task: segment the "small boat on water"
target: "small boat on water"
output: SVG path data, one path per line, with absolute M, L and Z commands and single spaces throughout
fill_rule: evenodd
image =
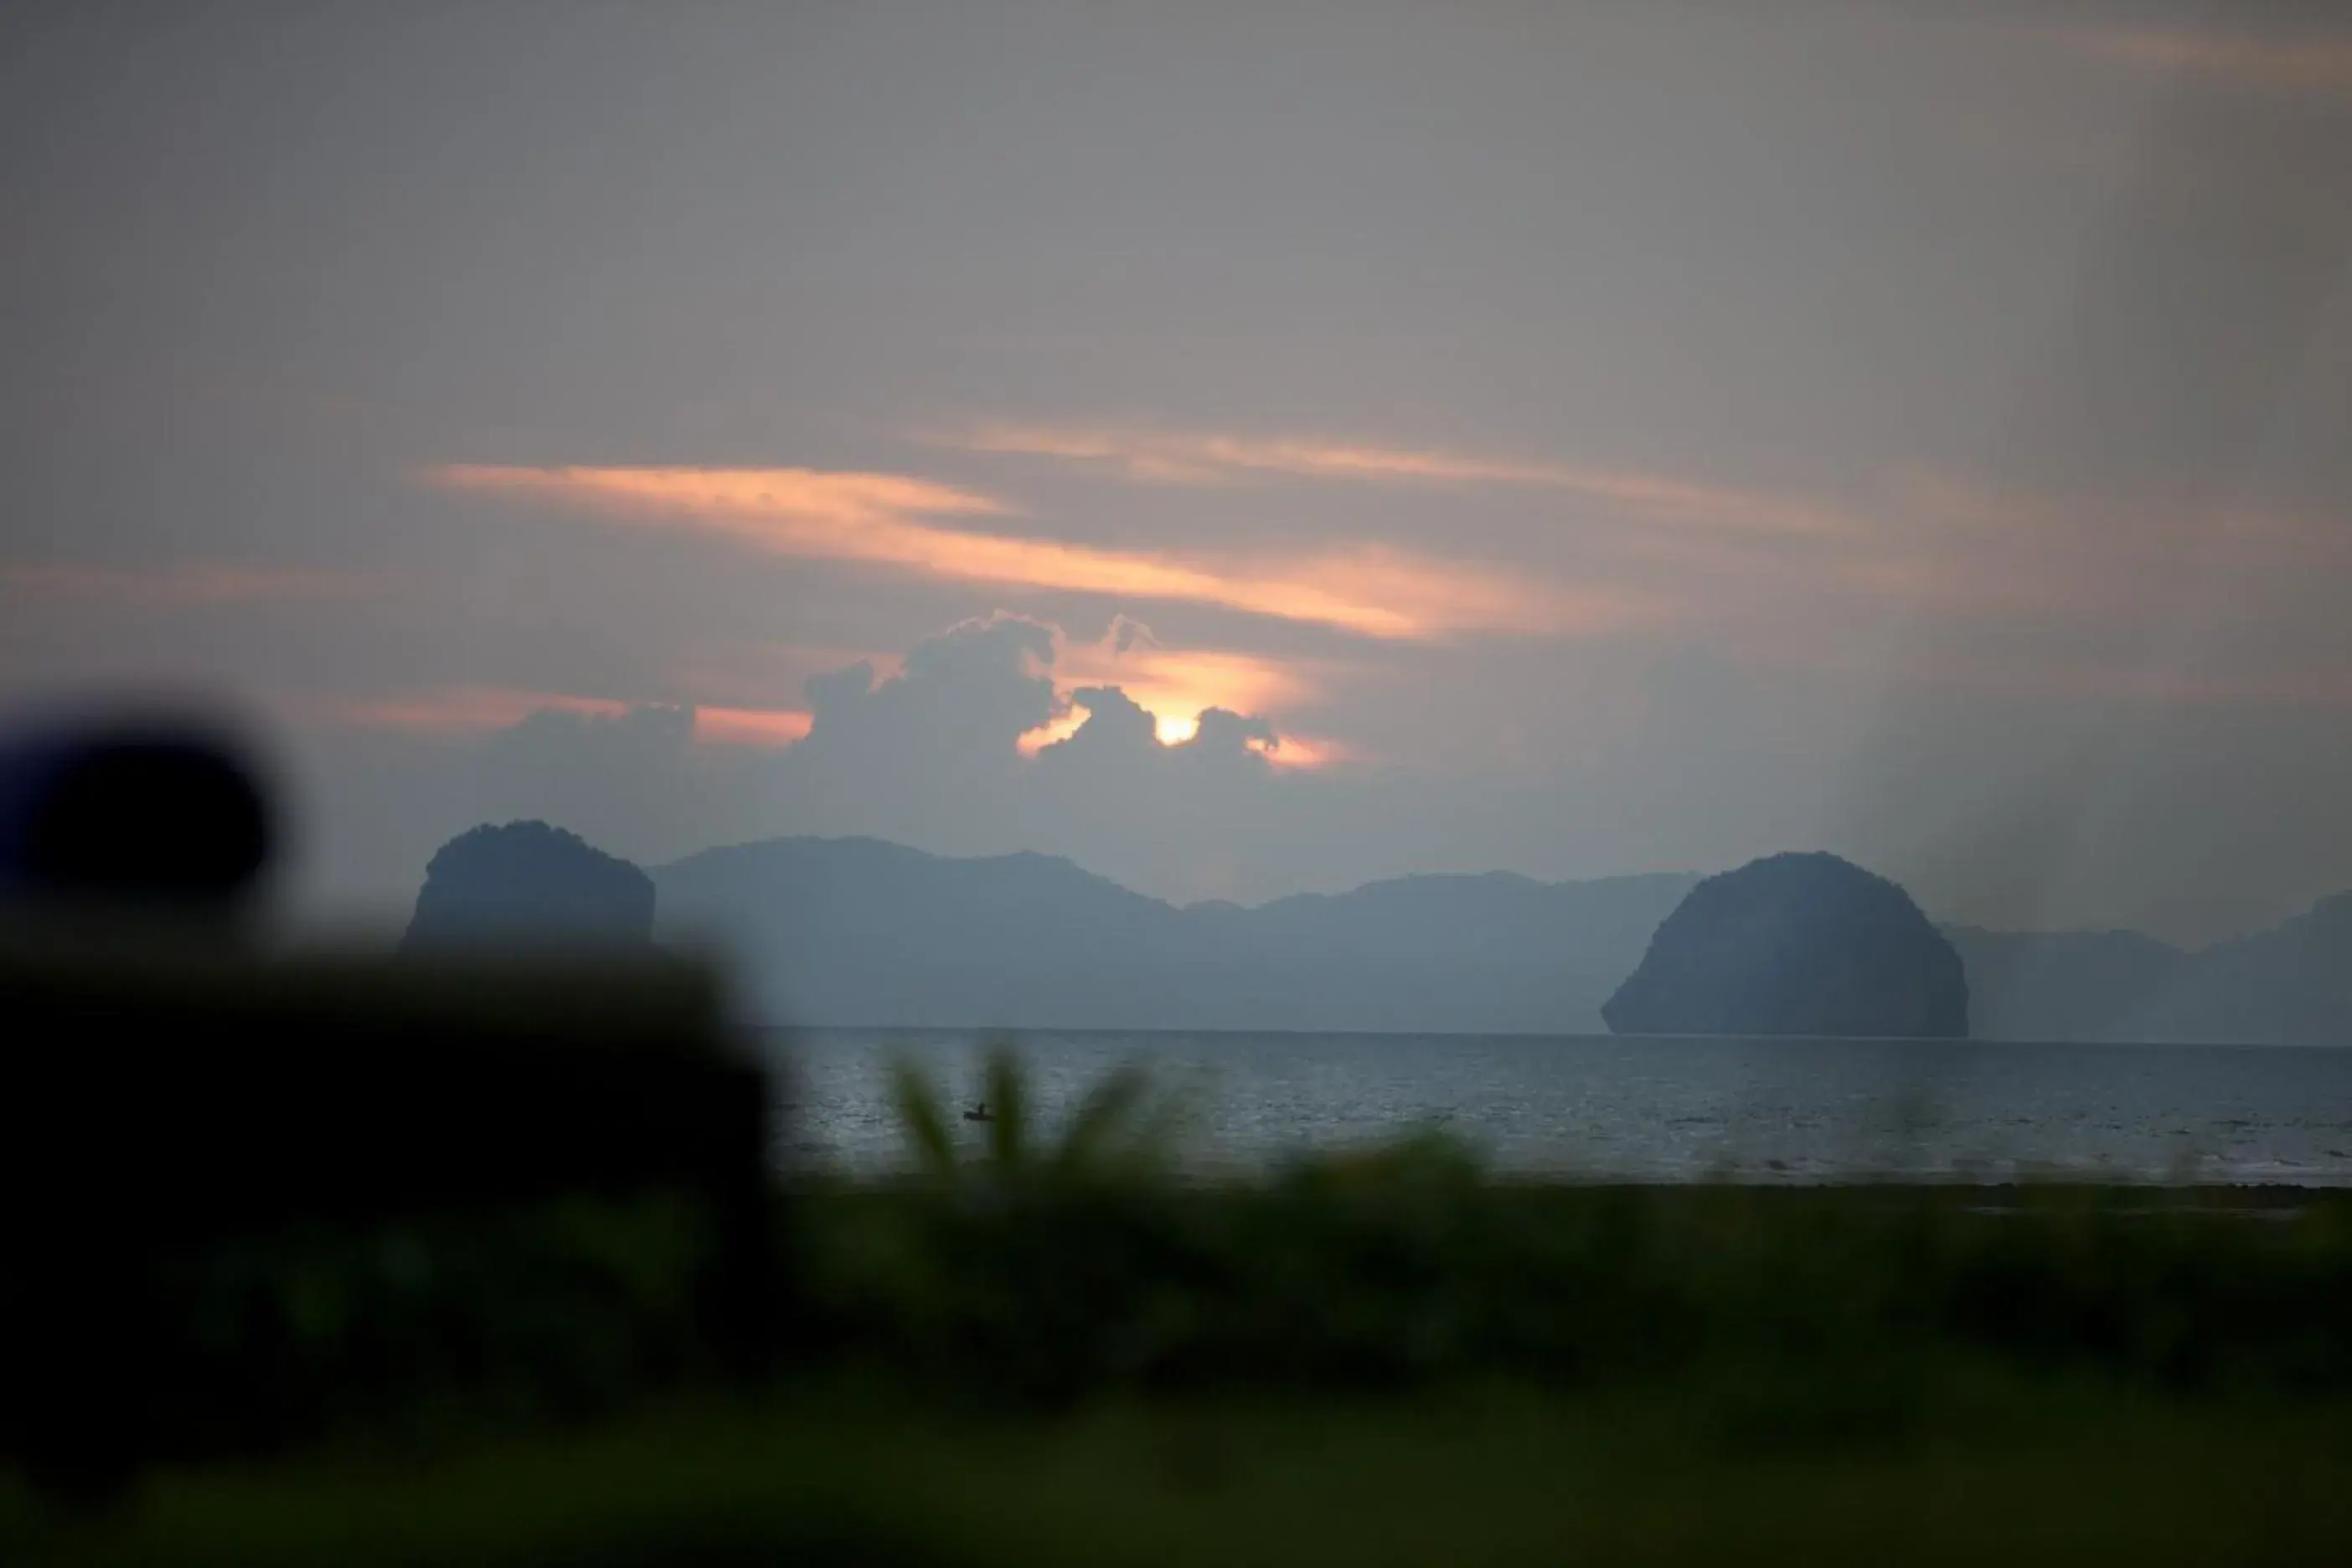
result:
M 993 1118 L 984 1101 L 962 1111 L 962 1119 L 968 1121 L 983 1122 L 992 1121 Z

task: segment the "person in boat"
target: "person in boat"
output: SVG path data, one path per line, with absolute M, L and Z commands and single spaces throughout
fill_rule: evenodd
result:
M 984 1121 L 992 1120 L 986 1102 L 983 1100 L 977 1103 L 971 1108 L 964 1111 L 964 1119 L 969 1121 Z

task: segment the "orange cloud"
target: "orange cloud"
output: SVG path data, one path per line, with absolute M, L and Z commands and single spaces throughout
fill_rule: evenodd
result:
M 1024 732 L 1016 739 L 1016 749 L 1023 757 L 1033 757 L 1045 748 L 1070 738 L 1088 721 L 1087 711 L 1073 704 L 1065 707 L 1063 710 L 1046 723 Z
M 1278 660 L 1228 649 L 1179 649 L 1161 646 L 1143 624 L 1120 616 L 1097 642 L 1074 641 L 1055 629 L 1053 658 L 1033 663 L 1031 673 L 1053 679 L 1064 710 L 1049 721 L 1018 738 L 1018 750 L 1026 757 L 1075 734 L 1089 717 L 1085 709 L 1068 700 L 1070 692 L 1088 687 L 1115 687 L 1153 717 L 1155 736 L 1162 745 L 1181 745 L 1197 733 L 1202 714 L 1213 708 L 1278 723 L 1286 712 L 1318 698 L 1328 664 L 1316 660 Z M 1336 742 L 1298 740 L 1285 731 L 1276 743 L 1245 742 L 1279 765 L 1306 768 L 1341 757 Z
M 313 570 L 258 567 L 213 563 L 196 563 L 144 570 L 36 563 L 0 566 L 0 584 L 17 591 L 66 596 L 112 599 L 137 604 L 229 604 L 262 600 L 345 596 L 365 591 L 372 584 L 354 574 Z
M 1135 479 L 1181 483 L 1223 482 L 1252 474 L 1371 482 L 1441 483 L 1541 488 L 1575 493 L 1649 520 L 1774 534 L 1822 534 L 1844 531 L 1851 524 L 1842 514 L 1804 501 L 1636 471 L 1494 459 L 1444 452 L 1291 438 L 1248 438 L 1222 435 L 998 424 L 935 440 L 965 450 L 1043 457 L 1108 466 Z
M 1067 643 L 1058 647 L 1054 672 L 1065 687 L 1115 686 L 1155 716 L 1157 733 L 1163 743 L 1177 743 L 1196 731 L 1200 714 L 1212 707 L 1269 720 L 1316 696 L 1316 686 L 1303 665 L 1280 663 L 1234 650 L 1171 650 L 1133 633 L 1133 623 L 1127 623 L 1131 641 L 1121 651 L 1118 626 L 1098 644 Z
M 780 554 L 866 563 L 940 578 L 1139 599 L 1206 604 L 1383 638 L 1426 639 L 1463 631 L 1512 631 L 1563 635 L 1614 630 L 1649 615 L 1648 604 L 1605 590 L 1545 586 L 1517 575 L 1383 549 L 1346 547 L 1316 556 L 1278 560 L 1196 560 L 1165 552 L 1112 550 L 1045 538 L 967 531 L 921 520 L 933 515 L 1006 515 L 1011 508 L 975 493 L 893 475 L 820 473 L 804 469 L 715 470 L 677 468 L 513 468 L 458 465 L 427 470 L 428 480 L 452 488 L 585 506 L 626 522 L 713 531 Z
M 832 537 L 824 530 L 869 525 L 886 530 L 912 515 L 1006 515 L 1012 509 L 978 493 L 906 476 L 856 471 L 825 471 L 792 468 L 734 469 L 680 467 L 509 467 L 484 465 L 445 465 L 427 470 L 428 479 L 452 487 L 604 506 L 625 516 L 651 511 L 692 515 L 712 525 L 731 525 L 755 542 L 784 549 L 804 527 L 819 543 Z
M 1355 753 L 1336 741 L 1277 731 L 1275 739 L 1244 738 L 1243 746 L 1278 769 L 1305 772 L 1358 759 Z M 1199 729 L 1201 713 L 1214 703 L 1193 709 L 1187 699 L 1179 704 L 1162 697 L 1158 706 L 1129 690 L 1127 694 L 1153 715 L 1155 738 L 1162 747 L 1179 746 L 1193 739 Z M 1074 705 L 1054 720 L 1017 738 L 1019 754 L 1029 757 L 1076 734 L 1090 717 L 1085 710 Z
M 1278 661 L 1235 650 L 1166 648 L 1139 623 L 1119 616 L 1098 642 L 1076 642 L 1053 627 L 1054 658 L 1034 664 L 1032 673 L 1054 679 L 1062 710 L 1052 721 L 1018 738 L 1018 751 L 1026 757 L 1075 733 L 1087 719 L 1087 710 L 1068 701 L 1069 692 L 1084 687 L 1116 686 L 1155 718 L 1155 734 L 1163 745 L 1179 745 L 1196 733 L 1201 714 L 1213 707 L 1274 722 L 1284 710 L 1316 700 L 1328 665 L 1320 661 Z M 625 699 L 467 684 L 383 697 L 308 705 L 303 710 L 341 724 L 449 737 L 479 736 L 511 728 L 540 712 L 558 712 L 614 721 L 646 704 Z M 680 703 L 692 716 L 691 738 L 697 744 L 780 751 L 807 737 L 814 715 L 799 709 Z M 1338 742 L 1279 731 L 1276 740 L 1245 742 L 1276 767 L 1304 770 L 1352 757 Z
M 1254 737 L 1244 741 L 1244 745 L 1279 770 L 1311 771 L 1358 759 L 1353 752 L 1335 741 L 1281 732 L 1274 742 L 1264 741 Z
M 698 742 L 763 749 L 782 749 L 807 736 L 814 716 L 803 710 L 696 707 L 693 737 Z
M 2143 70 L 2193 75 L 2243 87 L 2277 91 L 2352 92 L 2352 33 L 2340 29 L 2267 35 L 2182 27 L 2122 26 L 2070 29 L 2063 36 L 2068 45 L 2085 56 Z
M 1173 649 L 1160 645 L 1141 624 L 1119 616 L 1099 642 L 1069 641 L 1056 630 L 1053 661 L 1034 666 L 1032 672 L 1055 679 L 1058 695 L 1087 687 L 1115 687 L 1153 716 L 1155 735 L 1163 745 L 1180 744 L 1196 733 L 1201 714 L 1212 708 L 1273 721 L 1287 709 L 1313 699 L 1319 689 L 1311 665 L 1302 661 L 1279 662 L 1235 650 Z M 1086 721 L 1087 711 L 1074 705 L 1045 724 L 1019 737 L 1020 752 L 1028 756 L 1075 733 Z

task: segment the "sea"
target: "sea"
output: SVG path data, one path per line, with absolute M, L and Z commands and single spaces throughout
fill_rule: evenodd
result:
M 1093 1085 L 1121 1064 L 1137 1063 L 1183 1108 L 1182 1163 L 1196 1173 L 1241 1173 L 1436 1129 L 1462 1141 L 1499 1171 L 1585 1180 L 1802 1182 L 1876 1178 L 1990 1182 L 2066 1176 L 2159 1183 L 2352 1184 L 2352 1048 L 1791 1038 L 1033 1031 L 1007 1037 L 962 1030 L 765 1030 L 757 1037 L 781 1086 L 780 1159 L 859 1174 L 903 1168 L 910 1157 L 890 1092 L 892 1062 L 909 1061 L 952 1107 L 981 1100 L 981 1065 L 990 1042 L 1006 1039 L 1022 1060 L 1032 1111 L 1045 1138 Z M 984 1129 L 958 1119 L 950 1124 L 976 1142 Z

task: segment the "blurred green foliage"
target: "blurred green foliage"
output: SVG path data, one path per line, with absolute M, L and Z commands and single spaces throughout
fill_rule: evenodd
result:
M 1216 1184 L 1038 1182 L 972 1192 L 929 1182 L 834 1190 L 804 1206 L 801 1280 L 813 1344 L 939 1389 L 1047 1404 L 1109 1388 L 1383 1388 L 1496 1374 L 1567 1388 L 1638 1382 L 1723 1364 L 1886 1369 L 1952 1351 L 1992 1353 L 2025 1367 L 2090 1369 L 2165 1388 L 2352 1386 L 2352 1198 L 2305 1194 L 2292 1210 L 2242 1194 L 2086 1187 L 1632 1187 L 1496 1182 L 1457 1147 L 1432 1136 L 1363 1155 L 1311 1160 L 1262 1181 Z
M 1172 1171 L 1188 1109 L 1180 1097 L 1154 1092 L 1149 1075 L 1134 1063 L 1109 1071 L 1082 1098 L 1055 1138 L 1048 1141 L 1034 1123 L 1025 1076 L 1011 1041 L 999 1040 L 990 1047 L 983 1060 L 976 1117 L 985 1134 L 981 1147 L 969 1152 L 954 1135 L 957 1122 L 976 1120 L 949 1110 L 933 1084 L 907 1058 L 891 1063 L 891 1095 L 917 1170 L 929 1181 L 1005 1188 L 1066 1190 L 1166 1181 Z
M 628 1199 L 567 1198 L 356 1231 L 314 1227 L 180 1251 L 163 1259 L 154 1279 L 163 1343 L 144 1348 L 163 1453 L 202 1455 L 260 1451 L 338 1436 L 417 1442 L 612 1413 L 643 1394 L 714 1372 L 695 1295 L 715 1255 L 709 1213 L 683 1194 L 656 1192 Z
M 1173 1173 L 1182 1107 L 1129 1070 L 1097 1084 L 1057 1130 L 1038 1127 L 1016 1064 L 999 1052 L 983 1072 L 990 1121 L 954 1120 L 917 1074 L 896 1079 L 915 1168 L 896 1180 L 806 1176 L 780 1194 L 774 1236 L 789 1292 L 783 1366 L 844 1368 L 950 1401 L 1045 1408 L 1118 1391 L 1385 1390 L 1494 1377 L 1559 1390 L 1642 1386 L 1696 1372 L 1745 1387 L 1790 1431 L 1885 1433 L 1901 1425 L 1907 1368 L 1961 1353 L 2031 1371 L 2089 1372 L 2159 1389 L 2352 1390 L 2352 1194 L 2076 1185 L 1633 1186 L 1501 1180 L 1441 1132 L 1318 1155 L 1256 1175 L 1201 1182 Z M 173 1453 L 260 1451 L 341 1433 L 418 1436 L 607 1413 L 644 1395 L 720 1380 L 693 1304 L 714 1250 L 709 1215 L 681 1194 L 582 1198 L 370 1231 L 289 1233 L 179 1256 L 163 1275 L 167 1342 L 155 1356 Z
M 1153 1100 L 1139 1074 L 1117 1074 L 1081 1102 L 1055 1142 L 1031 1131 L 1018 1065 L 1003 1048 L 988 1057 L 982 1096 L 996 1114 L 970 1151 L 925 1081 L 902 1066 L 895 1082 L 918 1173 L 907 1181 L 818 1186 L 802 1206 L 797 1268 L 810 1353 L 913 1378 L 928 1390 L 1046 1405 L 1110 1389 L 1374 1388 L 1497 1375 L 1562 1388 L 1637 1384 L 1698 1369 L 1781 1389 L 1758 1394 L 1798 1426 L 1897 1422 L 1906 1366 L 1954 1353 L 1988 1354 L 2032 1370 L 2089 1370 L 2163 1388 L 2352 1388 L 2352 1194 L 2107 1185 L 1632 1186 L 1500 1180 L 1442 1131 L 1308 1157 L 1260 1177 L 1187 1182 L 1173 1173 L 1181 1107 Z M 1830 1386 L 1869 1386 L 1874 1413 L 1794 1410 Z
M 950 1410 L 857 1387 L 806 1384 L 761 1404 L 675 1404 L 589 1429 L 478 1444 L 424 1458 L 350 1453 L 259 1468 L 217 1468 L 153 1477 L 134 1508 L 97 1521 L 43 1521 L 0 1488 L 0 1562 L 36 1565 L 540 1565 L 875 1563 L 1001 1565 L 1213 1563 L 1236 1568 L 1419 1568 L 1422 1564 L 1688 1563 L 2129 1564 L 2131 1568 L 2341 1563 L 2352 1467 L 2344 1402 L 2184 1402 L 2129 1389 L 2010 1375 L 1961 1361 L 1945 1368 L 1927 1392 L 1927 1426 L 1904 1443 L 1786 1445 L 1740 1428 L 1748 1394 L 1706 1381 L 1574 1397 L 1472 1385 L 1405 1397 L 1296 1394 L 1100 1401 L 1051 1418 Z
M 632 1561 L 625 1543 L 694 1518 L 722 1563 L 730 1519 L 759 1542 L 798 1541 L 804 1559 L 970 1561 L 1140 1560 L 1088 1486 L 1197 1547 L 1218 1510 L 1255 1535 L 1233 1560 L 1322 1561 L 1309 1537 L 1353 1543 L 1349 1562 L 1424 1561 L 1442 1545 L 1380 1493 L 1417 1494 L 1486 1561 L 1517 1541 L 1686 1562 L 1729 1540 L 1675 1513 L 1675 1473 L 1738 1495 L 1762 1541 L 1846 1544 L 1925 1560 L 1868 1508 L 1810 1537 L 1744 1479 L 1755 1466 L 1811 1466 L 1793 1484 L 1829 1511 L 1841 1486 L 1948 1513 L 1933 1545 L 1994 1540 L 1942 1500 L 1937 1480 L 2026 1489 L 2063 1542 L 2131 1536 L 2133 1489 L 2173 1488 L 2174 1542 L 2231 1540 L 2197 1533 L 2269 1484 L 2307 1510 L 2352 1464 L 2352 1194 L 2082 1185 L 1633 1186 L 1499 1180 L 1465 1146 L 1433 1132 L 1214 1182 L 1176 1173 L 1181 1108 L 1133 1072 L 1100 1083 L 1057 1129 L 1041 1127 L 1009 1055 L 985 1068 L 988 1121 L 963 1121 L 911 1072 L 896 1080 L 913 1169 L 887 1181 L 808 1174 L 780 1193 L 774 1237 L 790 1289 L 782 1415 L 708 1405 L 677 1429 L 700 1469 L 583 1434 L 585 1475 L 562 1504 L 548 1424 L 708 1397 L 725 1379 L 692 1307 L 714 1252 L 709 1215 L 682 1195 L 573 1200 L 362 1233 L 292 1233 L 179 1256 L 165 1271 L 172 1453 L 198 1460 L 302 1446 L 362 1465 L 523 1442 L 500 1507 L 547 1561 Z M 189 1539 L 253 1543 L 309 1516 L 267 1480 L 167 1484 Z M 2053 1420 L 2086 1447 L 2034 1460 L 2090 1477 L 2082 1515 L 2011 1450 Z M 1020 1495 L 1078 1532 L 966 1540 L 925 1532 L 942 1519 L 1001 1527 Z M 1538 1505 L 1552 1484 L 1618 1500 L 1570 1529 Z M 2300 1518 L 2240 1521 L 2287 1561 L 2314 1561 Z M 605 1524 L 575 1559 L 562 1519 L 590 1485 Z M 999 1495 L 940 1480 L 961 1452 L 998 1478 Z M 1112 1458 L 1066 1435 L 1121 1408 Z M 2120 1458 L 2142 1429 L 2167 1434 L 2139 1481 Z M 1463 1511 L 1478 1496 L 1506 1517 L 1549 1522 L 1516 1535 Z M 1479 1467 L 1419 1455 L 1432 1442 L 1486 1456 Z M 444 1553 L 430 1521 L 415 1526 L 418 1558 Z M 349 1530 L 353 1517 L 322 1502 L 317 1530 Z M 1291 1493 L 1252 1491 L 1260 1472 L 1290 1476 Z M 1513 1447 L 1546 1443 L 1556 1477 Z

